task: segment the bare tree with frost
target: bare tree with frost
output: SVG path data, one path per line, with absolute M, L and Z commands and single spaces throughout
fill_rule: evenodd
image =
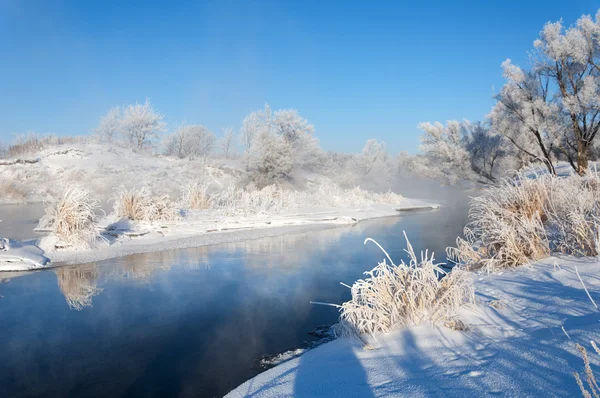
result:
M 507 80 L 501 91 L 496 97 L 497 102 L 488 116 L 493 129 L 510 141 L 518 150 L 526 154 L 533 160 L 542 161 L 550 173 L 555 174 L 554 165 L 556 160 L 553 154 L 556 148 L 562 148 L 561 139 L 564 135 L 563 127 L 558 104 L 553 101 L 549 90 L 549 81 L 537 72 L 533 71 L 526 72 L 516 66 L 508 59 L 502 63 L 503 75 Z
M 111 142 L 118 137 L 121 132 L 122 116 L 122 107 L 118 106 L 115 106 L 108 111 L 100 120 L 98 126 L 94 129 L 94 133 L 98 136 L 99 139 L 103 141 Z
M 132 145 L 136 150 L 142 150 L 148 146 L 157 138 L 159 133 L 165 130 L 166 125 L 163 120 L 164 116 L 156 112 L 148 99 L 144 104 L 129 105 L 124 110 L 121 122 L 121 131 L 126 141 Z
M 243 146 L 246 151 L 250 150 L 254 138 L 265 131 L 270 132 L 272 125 L 272 111 L 268 104 L 265 104 L 264 109 L 255 111 L 246 116 L 242 122 L 241 131 L 241 137 Z
M 368 139 L 361 152 L 357 158 L 358 166 L 362 175 L 366 176 L 379 166 L 387 163 L 388 157 L 385 146 L 385 143 L 374 139 Z
M 490 131 L 489 127 L 481 123 L 461 122 L 452 119 L 445 125 L 438 122 L 434 123 L 422 123 L 418 126 L 423 132 L 421 138 L 420 154 L 416 156 L 401 154 L 399 161 L 404 167 L 417 174 L 432 178 L 444 183 L 454 184 L 465 181 L 486 184 L 493 183 L 497 181 L 502 170 L 517 169 L 516 159 L 500 136 Z
M 234 140 L 235 134 L 233 128 L 224 128 L 223 131 L 223 136 L 220 141 L 219 144 L 221 150 L 226 159 L 229 159 L 232 154 Z
M 561 22 L 547 23 L 540 33 L 539 39 L 534 42 L 537 57 L 533 68 L 527 72 L 514 65 L 508 60 L 503 63 L 504 75 L 508 80 L 497 98 L 497 103 L 490 115 L 494 129 L 506 137 L 521 151 L 526 153 L 533 158 L 543 160 L 551 173 L 555 175 L 553 153 L 564 156 L 579 174 L 585 174 L 588 167 L 589 153 L 600 127 L 600 10 L 594 19 L 588 15 L 581 16 L 574 25 L 565 29 Z
M 184 124 L 176 129 L 174 133 L 167 138 L 166 154 L 170 156 L 175 156 L 180 158 L 195 157 L 200 157 L 208 155 L 214 148 L 216 140 L 215 135 L 204 126 L 200 125 L 190 125 Z

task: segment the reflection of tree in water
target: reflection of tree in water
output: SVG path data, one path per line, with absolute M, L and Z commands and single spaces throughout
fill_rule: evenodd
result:
M 81 265 L 70 267 L 61 267 L 56 269 L 55 273 L 57 277 L 58 286 L 70 308 L 79 310 L 92 305 L 92 298 L 102 292 L 102 289 L 97 287 L 96 282 L 98 275 L 96 264 L 89 264 L 87 265 Z

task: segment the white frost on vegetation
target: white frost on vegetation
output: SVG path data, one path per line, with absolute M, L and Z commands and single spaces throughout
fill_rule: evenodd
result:
M 546 257 L 554 252 L 578 256 L 599 256 L 600 211 L 598 207 L 600 200 L 600 174 L 591 169 L 585 177 L 574 174 L 564 177 L 557 177 L 550 174 L 537 175 L 532 172 L 528 174 L 521 174 L 517 178 L 504 180 L 497 186 L 490 187 L 484 190 L 481 195 L 472 199 L 469 217 L 470 221 L 465 228 L 464 238 L 457 238 L 457 247 L 448 249 L 449 256 L 454 261 L 470 269 L 482 268 L 490 273 L 508 267 L 516 267 Z
M 407 250 L 410 260 L 409 265 L 402 261 L 399 265 L 394 264 L 387 252 L 372 239 L 365 240 L 365 244 L 370 241 L 375 243 L 387 257 L 371 270 L 364 273 L 369 277 L 356 281 L 351 287 L 352 298 L 340 306 L 340 322 L 337 332 L 345 336 L 359 336 L 365 334 L 373 336 L 405 327 L 418 325 L 426 321 L 436 325 L 455 323 L 460 309 L 463 305 L 474 302 L 475 298 L 472 277 L 470 273 L 460 269 L 455 269 L 449 272 L 442 269 L 439 264 L 434 264 L 434 253 L 422 252 L 419 260 L 405 233 Z
M 50 230 L 51 234 L 43 239 L 40 243 L 41 247 L 48 251 L 52 251 L 63 248 L 82 249 L 88 249 L 94 247 L 99 236 L 99 232 L 97 228 L 99 205 L 99 201 L 93 199 L 87 190 L 77 187 L 69 187 L 63 193 L 58 200 L 50 203 L 45 210 L 45 214 L 40 220 L 38 228 Z

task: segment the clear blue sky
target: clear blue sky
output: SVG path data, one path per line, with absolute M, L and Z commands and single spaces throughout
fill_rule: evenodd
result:
M 144 101 L 147 96 L 172 126 L 181 121 L 204 124 L 219 134 L 221 127 L 238 127 L 244 115 L 268 102 L 273 108 L 295 108 L 314 125 L 324 149 L 358 151 L 369 137 L 384 140 L 392 151 L 407 150 L 413 153 L 418 143 L 418 122 L 454 119 L 480 119 L 491 109 L 493 92 L 502 85 L 500 62 L 509 57 L 524 66 L 533 42 L 545 22 L 562 18 L 569 25 L 582 14 L 595 14 L 600 5 L 595 1 L 518 1 L 508 0 L 419 2 L 415 1 L 272 1 L 54 1 L 0 0 L 0 140 L 11 140 L 12 134 L 29 130 L 62 135 L 86 134 L 96 125 L 100 116 L 111 106 Z

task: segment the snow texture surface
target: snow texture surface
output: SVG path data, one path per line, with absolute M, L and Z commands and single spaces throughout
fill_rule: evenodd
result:
M 600 298 L 599 262 L 595 260 L 581 260 L 548 258 L 530 267 L 523 267 L 498 274 L 474 275 L 478 302 L 461 311 L 460 316 L 469 329 L 463 332 L 423 324 L 383 335 L 369 341 L 371 349 L 365 349 L 355 340 L 341 339 L 322 345 L 253 378 L 229 393 L 227 397 L 364 397 L 387 396 L 436 396 L 453 397 L 502 395 L 514 397 L 535 396 L 581 396 L 572 372 L 583 372 L 583 362 L 575 347 L 576 342 L 590 348 L 590 341 L 600 339 L 600 314 L 590 301 L 575 272 L 576 266 L 592 297 Z M 591 355 L 592 369 L 600 365 L 597 356 Z

